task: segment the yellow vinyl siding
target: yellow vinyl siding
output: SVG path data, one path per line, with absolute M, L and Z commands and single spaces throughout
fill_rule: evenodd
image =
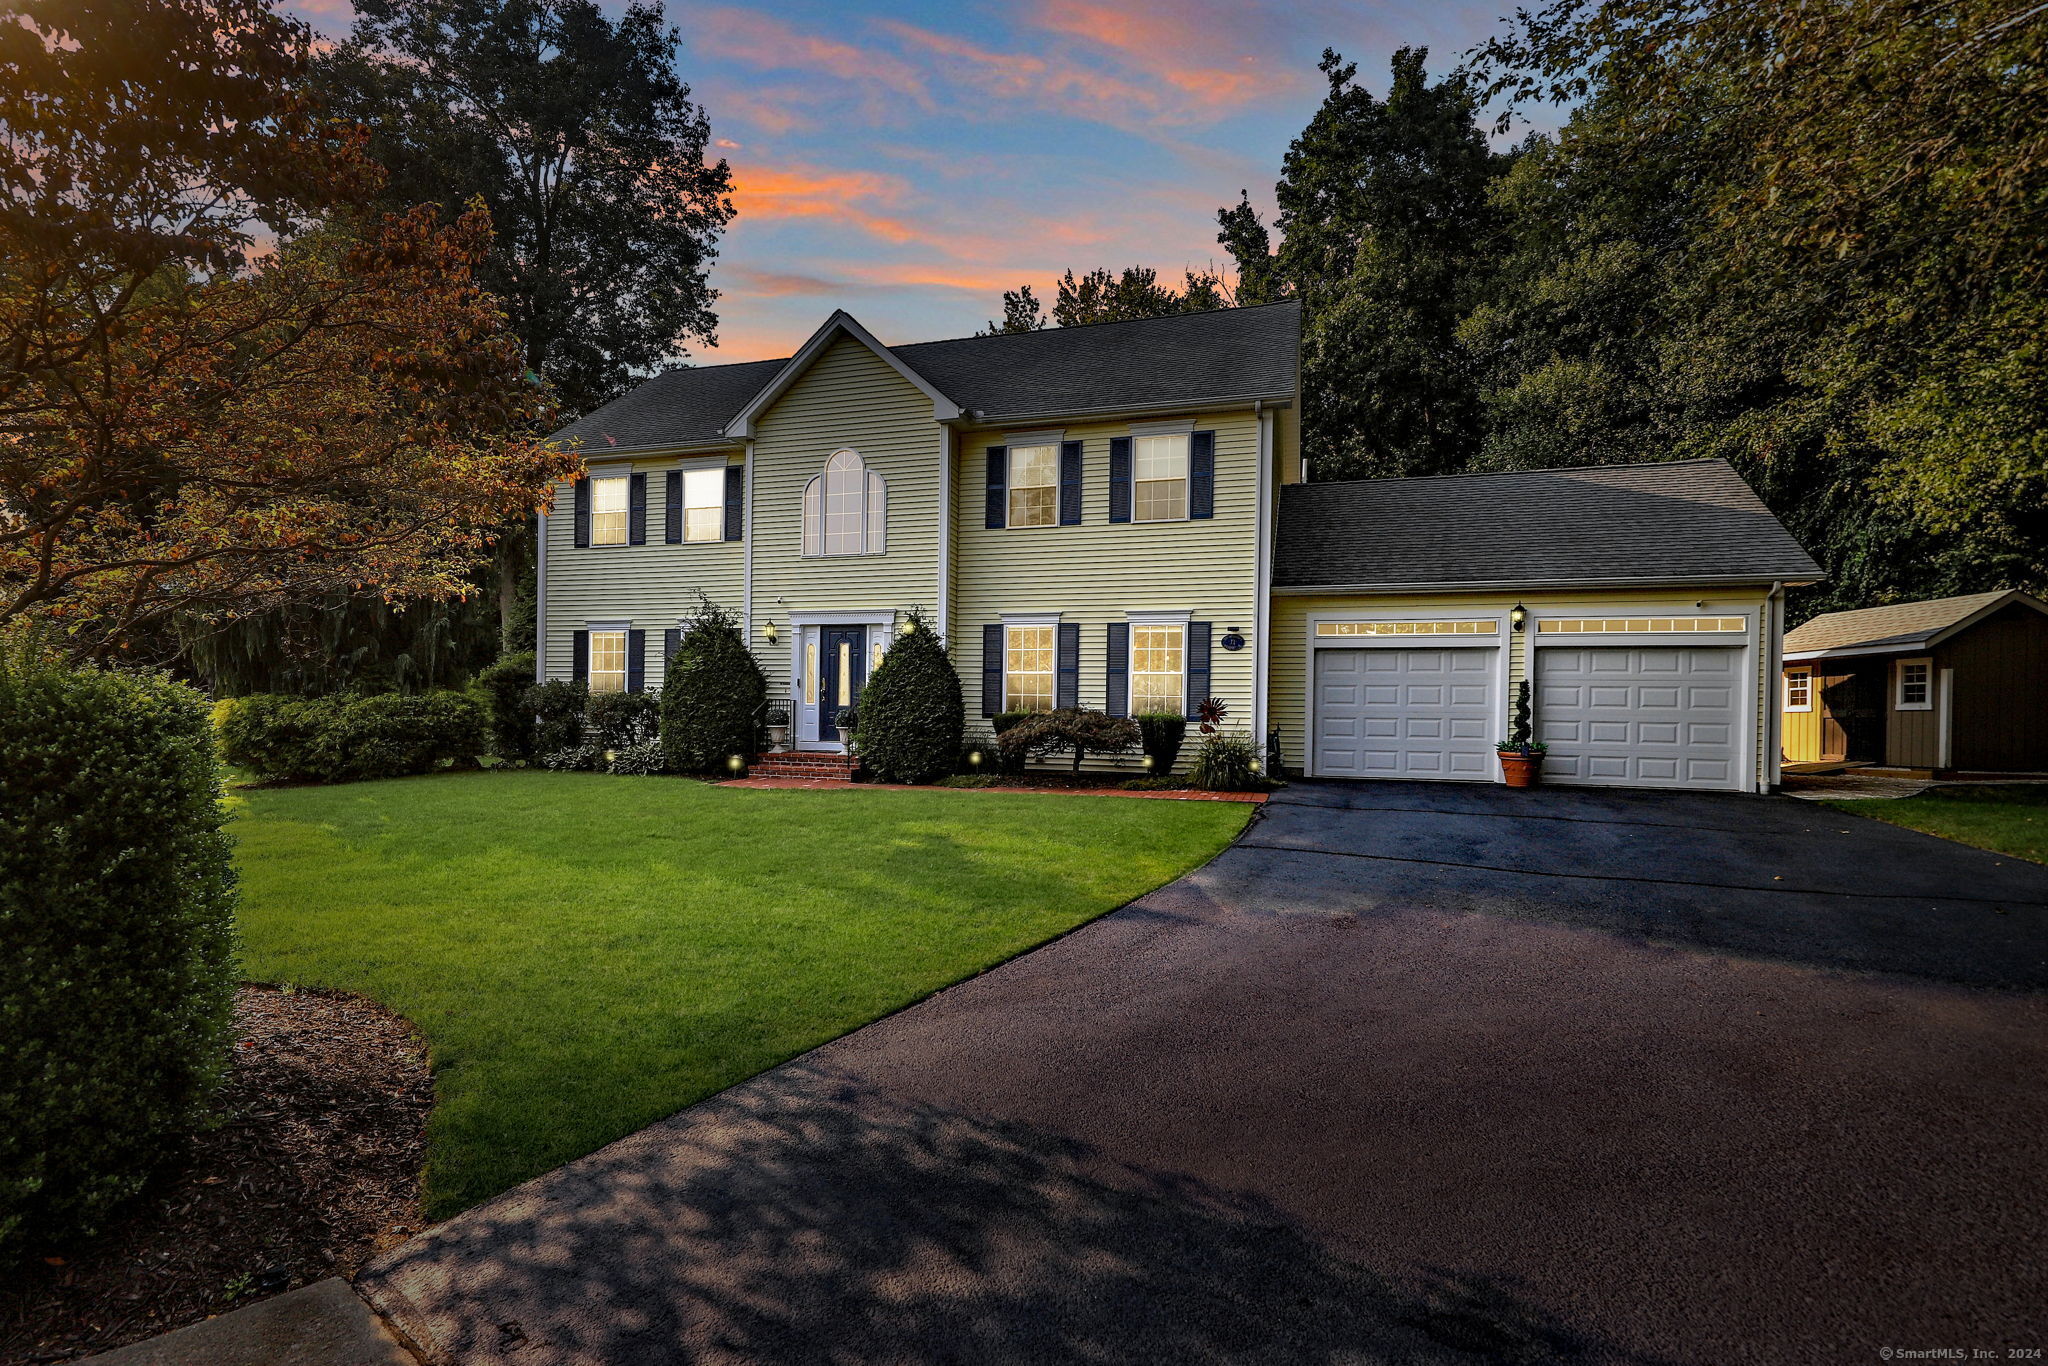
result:
M 1280 732 L 1280 751 L 1289 769 L 1300 770 L 1307 751 L 1309 702 L 1309 616 L 1345 612 L 1387 613 L 1395 616 L 1483 612 L 1505 615 L 1517 602 L 1528 609 L 1532 623 L 1547 615 L 1664 615 L 1702 600 L 1704 613 L 1747 611 L 1761 613 L 1767 590 L 1749 589 L 1699 591 L 1681 588 L 1662 595 L 1653 589 L 1378 595 L 1275 595 L 1273 602 L 1269 665 L 1269 725 Z M 1768 678 L 1768 641 L 1754 640 L 1758 770 L 1750 784 L 1761 781 L 1768 764 L 1769 717 L 1779 705 L 1775 678 Z M 1504 723 L 1510 716 L 1519 683 L 1529 675 L 1529 640 L 1534 630 L 1495 637 L 1418 639 L 1418 645 L 1487 645 L 1491 639 L 1503 640 L 1510 651 L 1507 694 L 1501 701 Z M 1669 640 L 1674 647 L 1713 639 L 1711 633 L 1694 638 L 1674 633 Z M 1598 636 L 1559 637 L 1597 644 Z
M 744 458 L 737 451 L 604 462 L 591 452 L 593 473 L 630 472 L 647 474 L 647 544 L 575 547 L 573 484 L 560 484 L 542 532 L 547 538 L 545 673 L 549 679 L 569 679 L 573 672 L 573 633 L 593 622 L 630 621 L 632 628 L 647 631 L 645 685 L 657 691 L 663 678 L 662 635 L 698 606 L 698 589 L 735 612 L 739 611 L 743 570 L 743 544 L 735 541 L 665 543 L 665 476 L 670 469 L 721 469 Z
M 915 606 L 935 611 L 938 602 L 939 498 L 944 430 L 933 420 L 931 400 L 860 342 L 843 336 L 828 348 L 755 423 L 753 504 L 753 621 L 748 624 L 751 646 L 769 676 L 773 695 L 787 696 L 792 640 L 791 613 L 901 613 Z M 883 554 L 805 557 L 802 553 L 802 505 L 806 485 L 842 447 L 858 452 L 866 468 L 886 480 L 887 512 L 886 550 Z M 761 628 L 772 619 L 782 639 L 770 646 Z
M 1216 469 L 1214 518 L 1150 523 L 1109 523 L 1109 440 L 1130 433 L 1129 423 L 1069 424 L 1063 437 L 1083 444 L 1083 519 L 1080 525 L 990 528 L 985 526 L 986 450 L 1005 441 L 1001 432 L 975 431 L 960 435 L 954 469 L 955 525 L 952 598 L 948 631 L 967 701 L 970 733 L 988 736 L 980 705 L 982 628 L 1010 615 L 1059 613 L 1059 622 L 1079 624 L 1079 701 L 1086 708 L 1107 705 L 1107 626 L 1134 611 L 1189 612 L 1192 620 L 1212 623 L 1211 693 L 1224 699 L 1232 710 L 1226 729 L 1252 731 L 1256 614 L 1256 487 L 1258 419 L 1248 411 L 1196 417 L 1195 430 L 1214 431 Z M 1220 642 L 1232 630 L 1248 637 L 1246 649 L 1226 652 Z M 1198 740 L 1191 734 L 1182 756 L 1191 758 Z M 1122 765 L 1136 774 L 1136 757 Z M 1106 759 L 1090 767 L 1115 767 Z

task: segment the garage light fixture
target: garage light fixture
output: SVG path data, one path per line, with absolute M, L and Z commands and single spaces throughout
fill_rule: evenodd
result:
M 1526 607 L 1519 602 L 1510 610 L 1509 619 L 1512 630 L 1516 632 L 1521 632 L 1525 630 L 1528 615 Z

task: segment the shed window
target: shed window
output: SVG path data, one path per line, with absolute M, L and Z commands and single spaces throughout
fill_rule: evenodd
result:
M 1790 712 L 1808 712 L 1812 710 L 1811 671 L 1804 669 L 1787 670 L 1784 679 L 1784 710 Z
M 1932 662 L 1928 658 L 1902 660 L 1897 664 L 1895 706 L 1898 711 L 1932 710 Z

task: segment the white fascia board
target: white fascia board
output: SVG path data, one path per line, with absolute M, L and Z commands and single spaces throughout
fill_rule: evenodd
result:
M 934 418 L 944 423 L 961 417 L 962 409 L 906 363 L 849 314 L 837 309 L 763 389 L 759 391 L 724 429 L 728 438 L 745 439 L 754 436 L 753 422 L 801 376 L 832 341 L 843 334 L 860 342 L 933 402 Z

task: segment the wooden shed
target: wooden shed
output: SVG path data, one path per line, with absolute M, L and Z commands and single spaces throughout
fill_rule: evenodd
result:
M 2022 591 L 2003 591 L 1826 614 L 1805 623 L 1785 636 L 1781 696 L 1784 758 L 1787 763 L 1837 761 L 1916 771 L 1983 773 L 2048 773 L 2048 604 Z

